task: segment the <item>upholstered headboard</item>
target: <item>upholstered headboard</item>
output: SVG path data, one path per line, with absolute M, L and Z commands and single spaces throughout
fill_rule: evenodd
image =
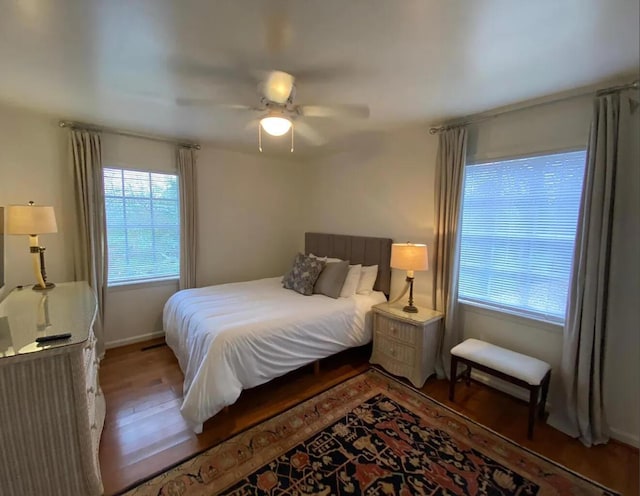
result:
M 378 265 L 378 275 L 374 287 L 377 290 L 389 295 L 391 279 L 390 261 L 392 240 L 388 238 L 369 237 L 308 232 L 305 235 L 305 254 L 313 253 L 314 255 L 338 258 L 345 260 L 349 260 L 351 264 Z

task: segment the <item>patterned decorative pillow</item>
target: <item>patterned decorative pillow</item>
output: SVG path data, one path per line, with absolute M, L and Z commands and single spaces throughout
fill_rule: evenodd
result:
M 298 252 L 292 267 L 283 280 L 283 284 L 284 288 L 293 290 L 304 295 L 312 295 L 313 291 L 314 285 L 325 265 L 324 260 L 310 257 Z
M 301 253 L 298 253 L 294 259 L 292 267 L 289 270 L 283 277 L 282 282 L 284 287 L 286 283 L 290 285 L 293 277 L 293 271 L 297 264 L 300 263 L 304 259 L 305 255 Z

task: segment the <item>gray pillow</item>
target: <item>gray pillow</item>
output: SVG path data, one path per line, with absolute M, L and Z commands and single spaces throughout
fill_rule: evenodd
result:
M 293 290 L 304 295 L 312 295 L 313 291 L 314 285 L 325 265 L 325 261 L 315 258 L 311 258 L 299 252 L 295 259 L 292 267 L 283 280 L 283 284 L 284 288 Z
M 317 280 L 314 287 L 313 292 L 315 294 L 323 294 L 332 298 L 338 298 L 340 294 L 349 270 L 349 261 L 340 261 L 342 262 L 327 263 Z

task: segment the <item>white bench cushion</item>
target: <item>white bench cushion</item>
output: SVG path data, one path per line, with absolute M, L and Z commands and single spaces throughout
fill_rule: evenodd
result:
M 551 368 L 549 364 L 541 360 L 484 342 L 476 339 L 470 338 L 451 349 L 451 354 L 461 358 L 464 358 L 523 381 L 533 386 L 539 385 L 546 374 Z

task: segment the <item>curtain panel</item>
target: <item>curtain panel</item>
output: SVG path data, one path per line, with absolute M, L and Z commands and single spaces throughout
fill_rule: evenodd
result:
M 462 127 L 445 130 L 440 135 L 436 163 L 435 194 L 435 217 L 433 251 L 434 264 L 432 297 L 433 308 L 444 313 L 443 333 L 436 368 L 438 377 L 442 378 L 449 375 L 450 349 L 461 341 L 461 329 L 457 321 L 458 305 L 459 245 L 459 227 L 461 215 L 462 192 L 467 143 L 467 129 Z
M 623 209 L 619 192 L 625 190 L 633 169 L 639 165 L 633 158 L 633 147 L 637 145 L 637 135 L 633 136 L 633 129 L 637 130 L 638 115 L 633 116 L 633 100 L 618 93 L 595 97 L 588 146 L 582 201 L 579 214 L 571 283 L 567 304 L 560 375 L 562 383 L 563 395 L 549 420 L 551 425 L 581 440 L 587 446 L 605 443 L 609 438 L 603 394 L 604 361 L 610 313 L 615 304 L 610 298 L 612 260 L 621 248 L 628 252 L 628 245 L 634 239 L 632 233 L 614 233 L 614 227 L 631 216 L 637 217 L 638 212 L 628 212 Z M 629 272 L 623 272 L 623 277 L 631 277 Z
M 180 273 L 179 286 L 180 290 L 196 287 L 197 228 L 197 190 L 196 167 L 196 151 L 192 148 L 178 147 L 176 154 L 177 167 L 179 178 L 180 206 Z
M 74 246 L 74 280 L 87 280 L 96 293 L 98 309 L 93 331 L 97 339 L 97 355 L 102 358 L 104 351 L 104 332 L 105 298 L 108 264 L 108 255 L 106 231 L 101 135 L 91 131 L 72 129 L 69 133 L 69 143 L 70 163 L 73 175 L 77 234 Z

